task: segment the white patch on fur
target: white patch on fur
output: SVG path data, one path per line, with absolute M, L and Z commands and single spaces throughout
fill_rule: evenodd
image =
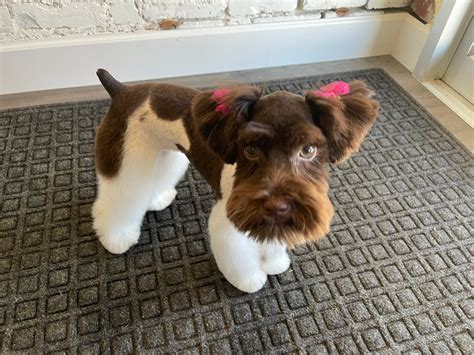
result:
M 263 271 L 269 275 L 274 275 L 282 273 L 286 271 L 289 267 L 291 262 L 289 257 L 286 251 L 286 246 L 276 241 L 277 242 L 268 242 L 261 244 L 260 249 L 261 257 L 261 261 L 260 265 Z
M 227 218 L 226 205 L 231 192 L 234 180 L 235 169 L 235 165 L 225 165 L 221 175 L 221 190 L 223 198 L 216 203 L 211 212 L 209 220 L 209 231 L 211 248 L 219 269 L 230 283 L 235 287 L 244 292 L 255 292 L 261 289 L 266 282 L 267 274 L 271 275 L 281 273 L 288 269 L 290 262 L 289 258 L 286 252 L 286 247 L 277 242 L 273 243 L 258 243 L 249 237 L 248 233 L 243 233 L 237 230 L 231 221 Z
M 190 148 L 190 142 L 182 119 L 173 120 L 173 121 L 161 119 L 157 116 L 151 108 L 148 99 L 142 106 L 146 114 L 143 118 L 144 118 L 141 125 L 142 129 L 150 130 L 159 139 L 159 143 L 162 149 L 176 150 L 176 144 L 179 144 L 187 150 Z M 136 113 L 132 114 L 136 116 Z
M 260 290 L 266 282 L 267 278 L 267 274 L 260 269 L 260 256 L 258 244 L 236 229 L 226 216 L 226 199 L 221 199 L 216 203 L 211 212 L 209 220 L 209 225 L 210 245 L 219 269 L 227 280 L 235 287 L 242 291 L 251 293 Z
M 160 192 L 155 191 L 154 196 L 152 199 L 148 208 L 148 210 L 153 211 L 160 211 L 168 207 L 172 203 L 175 198 L 177 194 L 176 188 L 172 188 L 165 191 L 158 191 Z
M 180 126 L 184 129 L 182 123 L 173 125 L 174 130 L 170 128 L 172 124 L 162 124 L 160 119 L 153 115 L 148 100 L 130 116 L 125 136 L 123 151 L 123 159 L 117 176 L 110 178 L 103 177 L 97 172 L 98 184 L 98 195 L 92 210 L 94 228 L 103 246 L 112 253 L 118 254 L 126 252 L 131 246 L 137 242 L 140 235 L 140 228 L 144 215 L 153 202 L 160 200 L 160 208 L 169 203 L 169 190 L 173 189 L 186 170 L 188 162 L 186 157 L 178 151 L 171 151 L 167 149 L 177 149 L 174 143 L 189 144 L 187 137 L 183 139 Z M 161 130 L 168 126 L 168 132 L 174 132 L 172 139 L 163 137 Z
M 176 196 L 177 192 L 175 186 L 177 183 L 183 176 L 188 166 L 189 162 L 186 156 L 182 153 L 178 151 L 163 150 L 159 154 L 157 163 L 158 173 L 156 174 L 155 183 L 153 194 L 148 210 L 162 210 L 169 206 Z
M 232 191 L 233 186 L 234 182 L 234 177 L 236 169 L 236 164 L 231 165 L 229 164 L 224 164 L 224 166 L 221 175 L 220 186 L 222 195 L 224 199 L 228 199 Z

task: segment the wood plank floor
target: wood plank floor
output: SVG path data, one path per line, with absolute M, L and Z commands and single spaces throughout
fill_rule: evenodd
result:
M 301 76 L 322 74 L 327 73 L 371 68 L 376 67 L 383 68 L 429 112 L 463 144 L 472 152 L 474 152 L 474 130 L 416 80 L 412 77 L 410 72 L 391 56 L 373 57 L 311 64 L 307 64 L 241 71 L 162 79 L 156 81 L 192 86 L 217 86 L 232 83 L 243 83 L 253 81 L 275 80 Z M 85 87 L 43 91 L 5 95 L 0 96 L 0 108 L 10 108 L 84 100 L 106 98 L 107 94 L 101 85 Z

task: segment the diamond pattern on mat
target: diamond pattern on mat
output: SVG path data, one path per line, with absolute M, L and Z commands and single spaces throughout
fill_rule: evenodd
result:
M 177 200 L 164 211 L 148 213 L 145 217 L 140 242 L 124 255 L 116 256 L 107 253 L 97 241 L 91 226 L 90 208 L 96 193 L 93 153 L 94 130 L 108 108 L 108 101 L 94 101 L 0 111 L 0 332 L 2 352 L 127 353 L 153 352 L 220 353 L 293 352 L 305 349 L 310 353 L 394 352 L 473 353 L 474 284 L 473 199 L 474 166 L 472 156 L 436 122 L 381 69 L 361 71 L 266 83 L 266 93 L 285 89 L 299 94 L 337 79 L 347 80 L 362 79 L 375 89 L 382 108 L 380 118 L 359 153 L 339 167 L 331 167 L 331 197 L 337 212 L 329 237 L 317 243 L 298 247 L 293 251 L 291 268 L 284 274 L 271 277 L 262 291 L 251 295 L 241 293 L 226 282 L 215 266 L 206 234 L 207 218 L 214 201 L 210 187 L 194 169 L 190 169 L 179 186 Z

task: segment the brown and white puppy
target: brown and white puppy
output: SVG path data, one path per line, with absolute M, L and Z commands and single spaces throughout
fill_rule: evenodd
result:
M 267 275 L 285 272 L 290 262 L 285 248 L 321 238 L 328 233 L 333 216 L 333 207 L 328 197 L 328 163 L 339 163 L 357 150 L 376 119 L 378 112 L 378 103 L 372 99 L 373 94 L 362 81 L 353 81 L 347 86 L 349 93 L 339 96 L 324 97 L 311 90 L 305 97 L 287 92 L 277 92 L 264 96 L 259 88 L 252 86 L 206 91 L 166 84 L 151 84 L 126 86 L 118 82 L 105 70 L 101 69 L 96 73 L 112 99 L 109 111 L 97 130 L 95 153 L 98 182 L 98 196 L 93 208 L 94 227 L 103 246 L 112 253 L 123 253 L 138 241 L 143 217 L 147 210 L 160 210 L 170 205 L 176 194 L 175 186 L 184 174 L 189 160 L 216 191 L 217 201 L 208 220 L 211 247 L 218 266 L 228 281 L 243 292 L 255 292 L 265 285 Z

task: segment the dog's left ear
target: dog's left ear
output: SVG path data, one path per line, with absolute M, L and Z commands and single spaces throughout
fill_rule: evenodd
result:
M 240 87 L 219 89 L 212 91 L 206 91 L 199 94 L 193 99 L 192 106 L 192 113 L 197 130 L 201 136 L 207 143 L 212 150 L 218 154 L 225 163 L 230 164 L 235 163 L 237 155 L 237 139 L 238 131 L 242 124 L 250 119 L 251 110 L 261 95 L 261 89 L 254 86 L 244 86 Z
M 358 150 L 368 132 L 376 120 L 379 109 L 379 103 L 373 99 L 374 94 L 363 81 L 353 81 L 349 83 L 350 93 L 339 96 L 335 95 L 327 96 L 322 96 L 320 90 L 310 91 L 306 94 L 306 102 L 310 106 L 312 117 L 314 122 L 322 131 L 328 142 L 329 160 L 334 163 L 340 163 L 347 159 L 350 155 Z

